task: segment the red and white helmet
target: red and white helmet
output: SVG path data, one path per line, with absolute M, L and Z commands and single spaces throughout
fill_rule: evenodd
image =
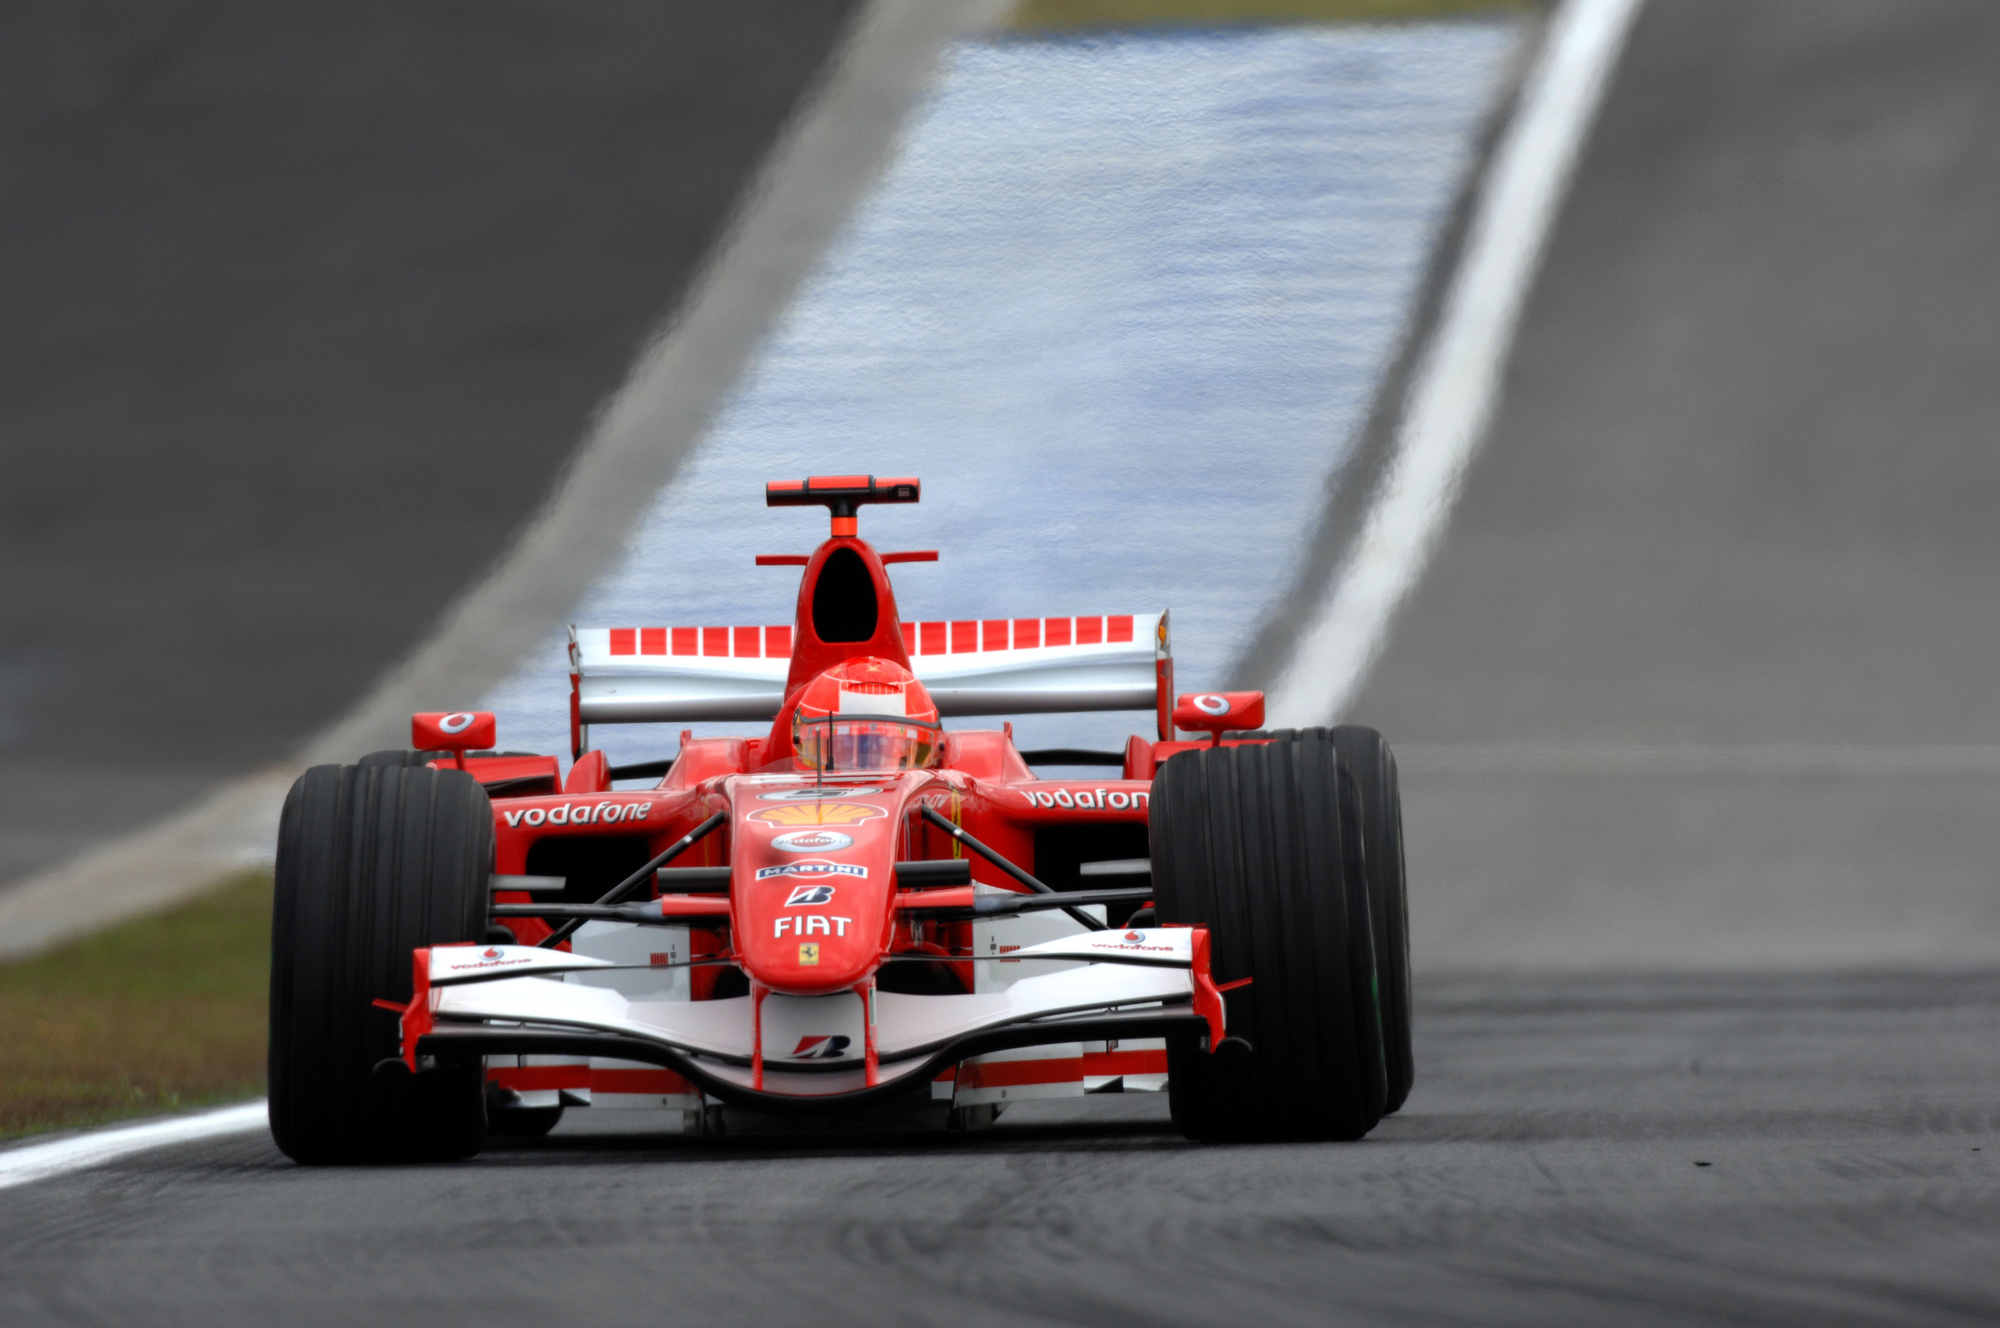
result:
M 933 765 L 941 756 L 941 728 L 936 707 L 921 684 L 904 667 L 877 657 L 852 658 L 828 669 L 806 684 L 794 713 L 792 731 L 795 756 L 803 767 L 828 771 L 916 769 Z

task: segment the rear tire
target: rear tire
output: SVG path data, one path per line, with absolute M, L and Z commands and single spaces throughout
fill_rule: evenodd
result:
M 549 1107 L 506 1107 L 493 1110 L 489 1113 L 488 1130 L 490 1135 L 497 1137 L 520 1138 L 537 1138 L 545 1136 L 558 1124 L 565 1112 L 562 1106 Z
M 490 801 L 476 781 L 463 772 L 384 765 L 314 767 L 293 785 L 283 811 L 278 842 L 272 956 L 268 1107 L 274 1137 L 282 1152 L 304 1164 L 456 1159 L 478 1152 L 485 1134 L 484 1073 L 480 1059 L 442 1063 L 416 1076 L 374 1074 L 374 1065 L 399 1053 L 398 1016 L 370 1004 L 376 997 L 405 1002 L 411 997 L 411 950 L 426 945 L 478 941 L 484 934 L 495 842 Z
M 1355 790 L 1330 739 L 1317 735 L 1271 744 L 1186 751 L 1161 766 L 1152 787 L 1151 826 L 1154 894 L 1160 922 L 1208 926 L 1215 981 L 1253 980 L 1226 995 L 1229 1035 L 1250 1041 L 1253 1051 L 1212 1054 L 1188 1040 L 1169 1044 L 1169 1092 L 1174 1123 L 1185 1134 L 1204 1141 L 1357 1139 L 1375 1126 L 1384 1109 L 1387 1087 L 1367 891 L 1353 818 Z

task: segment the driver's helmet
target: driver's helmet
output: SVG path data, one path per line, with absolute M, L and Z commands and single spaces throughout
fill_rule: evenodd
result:
M 793 715 L 792 736 L 796 758 L 802 767 L 827 771 L 872 771 L 914 769 L 934 765 L 941 757 L 941 731 L 936 708 L 923 687 L 906 668 L 881 658 L 863 657 L 844 661 L 823 672 L 806 685 Z

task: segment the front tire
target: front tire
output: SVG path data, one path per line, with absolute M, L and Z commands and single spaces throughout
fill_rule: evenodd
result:
M 1352 775 L 1355 795 L 1353 822 L 1359 826 L 1368 889 L 1380 991 L 1388 1081 L 1385 1114 L 1395 1113 L 1405 1103 L 1414 1081 L 1413 1008 L 1406 877 L 1398 769 L 1392 750 L 1379 731 L 1364 726 L 1346 725 L 1331 728 L 1283 729 L 1250 735 L 1285 743 L 1307 736 L 1333 741 L 1345 769 Z
M 366 754 L 359 758 L 356 764 L 362 767 L 390 767 L 395 768 L 428 766 L 434 758 L 434 754 L 405 749 L 385 749 Z
M 1330 736 L 1346 769 L 1352 773 L 1360 796 L 1360 834 L 1363 845 L 1378 972 L 1388 1080 L 1385 1114 L 1397 1112 L 1406 1100 L 1414 1081 L 1413 1008 L 1409 944 L 1407 891 L 1398 769 L 1393 753 L 1380 732 L 1364 726 L 1346 725 L 1331 729 Z
M 1151 803 L 1153 883 L 1160 922 L 1208 926 L 1215 981 L 1252 980 L 1227 995 L 1228 1034 L 1248 1040 L 1253 1051 L 1213 1054 L 1189 1041 L 1169 1045 L 1169 1090 L 1173 1120 L 1182 1133 L 1204 1141 L 1357 1139 L 1375 1126 L 1385 1107 L 1387 1083 L 1366 882 L 1352 812 L 1355 788 L 1330 739 L 1316 735 L 1289 741 L 1184 752 L 1165 763 L 1154 780 Z
M 420 946 L 477 941 L 484 935 L 494 849 L 491 803 L 476 781 L 464 772 L 386 765 L 313 767 L 292 786 L 281 819 L 275 875 L 269 1061 L 269 1109 L 273 1135 L 282 1152 L 303 1164 L 455 1159 L 478 1152 L 485 1133 L 484 1074 L 479 1060 L 443 1063 L 416 1076 L 374 1074 L 374 1065 L 398 1054 L 397 1015 L 370 1004 L 376 997 L 407 1002 L 411 993 L 411 952 Z

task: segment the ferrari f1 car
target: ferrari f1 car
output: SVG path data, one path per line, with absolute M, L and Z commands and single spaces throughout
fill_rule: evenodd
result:
M 977 1129 L 1017 1099 L 1164 1089 L 1176 1127 L 1197 1140 L 1356 1139 L 1401 1105 L 1412 1083 L 1405 891 L 1396 763 L 1379 733 L 1360 727 L 1263 732 L 1261 693 L 1174 693 L 1167 614 L 902 622 L 886 569 L 936 552 L 879 552 L 856 533 L 861 505 L 918 501 L 918 480 L 848 476 L 769 484 L 768 505 L 828 507 L 833 531 L 813 554 L 758 558 L 804 568 L 791 625 L 571 629 L 571 760 L 497 751 L 491 713 L 422 713 L 413 719 L 413 747 L 307 771 L 285 802 L 277 853 L 269 1078 L 271 1127 L 281 1149 L 302 1163 L 466 1157 L 494 1133 L 545 1132 L 566 1108 L 652 1107 L 666 1128 L 721 1129 L 725 1108 L 814 1115 L 934 1101 L 941 1123 Z M 1121 752 L 1016 749 L 1011 729 L 942 728 L 944 718 L 1122 709 L 1153 711 L 1157 737 L 1132 736 Z M 685 731 L 671 760 L 621 768 L 590 744 L 594 725 L 754 720 L 751 736 L 698 738 Z M 1102 779 L 1038 778 L 1034 767 L 1106 770 Z

